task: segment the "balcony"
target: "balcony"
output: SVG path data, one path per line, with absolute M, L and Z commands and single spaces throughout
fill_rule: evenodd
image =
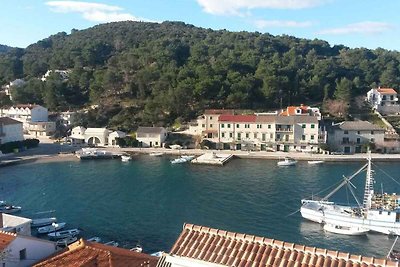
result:
M 294 129 L 290 128 L 277 127 L 276 130 L 276 132 L 293 132 L 293 130 Z
M 346 141 L 341 141 L 341 144 L 344 145 L 353 145 L 357 143 L 353 141 L 349 141 L 345 140 Z

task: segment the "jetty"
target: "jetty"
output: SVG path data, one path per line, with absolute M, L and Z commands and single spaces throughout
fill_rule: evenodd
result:
M 216 165 L 222 166 L 233 158 L 233 154 L 221 154 L 214 152 L 208 152 L 210 153 L 206 153 L 192 160 L 191 163 L 195 164 L 199 164 Z

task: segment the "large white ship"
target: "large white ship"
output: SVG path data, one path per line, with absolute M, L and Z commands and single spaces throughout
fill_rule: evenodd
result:
M 368 229 L 371 231 L 387 234 L 400 235 L 400 195 L 383 193 L 375 195 L 373 186 L 374 180 L 373 175 L 374 171 L 371 168 L 371 156 L 368 155 L 366 164 L 355 173 L 349 177 L 345 177 L 343 182 L 325 197 L 320 200 L 303 199 L 300 211 L 303 218 L 322 224 L 332 224 L 344 227 L 356 227 Z M 339 205 L 329 201 L 330 197 L 346 184 L 356 200 L 357 205 Z M 366 178 L 363 201 L 358 201 L 353 190 L 354 187 L 350 181 L 362 171 L 366 171 Z

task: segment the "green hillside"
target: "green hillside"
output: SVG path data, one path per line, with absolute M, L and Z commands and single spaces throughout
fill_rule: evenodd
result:
M 218 31 L 196 27 L 179 22 L 150 23 L 140 22 L 118 22 L 99 25 L 82 31 L 72 30 L 71 34 L 59 33 L 29 46 L 25 49 L 13 49 L 4 54 L 0 54 L 0 80 L 2 84 L 16 78 L 25 78 L 28 82 L 26 86 L 15 90 L 14 98 L 17 103 L 32 102 L 41 103 L 53 110 L 62 110 L 98 104 L 99 108 L 83 116 L 82 123 L 94 126 L 106 126 L 128 130 L 133 129 L 138 125 L 170 125 L 177 120 L 187 120 L 194 117 L 205 108 L 235 108 L 264 110 L 280 106 L 281 100 L 283 105 L 305 103 L 321 103 L 325 100 L 334 98 L 347 103 L 355 96 L 365 93 L 372 86 L 380 85 L 400 88 L 399 68 L 400 52 L 381 49 L 371 50 L 363 48 L 351 49 L 344 46 L 330 46 L 326 41 L 301 39 L 290 36 L 276 36 L 254 32 L 231 32 L 224 30 Z M 48 69 L 67 69 L 71 70 L 69 80 L 62 82 L 55 73 L 44 83 L 38 80 Z

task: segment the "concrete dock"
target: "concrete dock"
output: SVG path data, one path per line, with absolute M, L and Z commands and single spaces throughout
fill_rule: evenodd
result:
M 206 153 L 191 161 L 194 164 L 198 164 L 217 165 L 222 166 L 226 163 L 231 159 L 233 158 L 233 154 L 222 154 L 214 152 L 208 152 L 210 153 Z

